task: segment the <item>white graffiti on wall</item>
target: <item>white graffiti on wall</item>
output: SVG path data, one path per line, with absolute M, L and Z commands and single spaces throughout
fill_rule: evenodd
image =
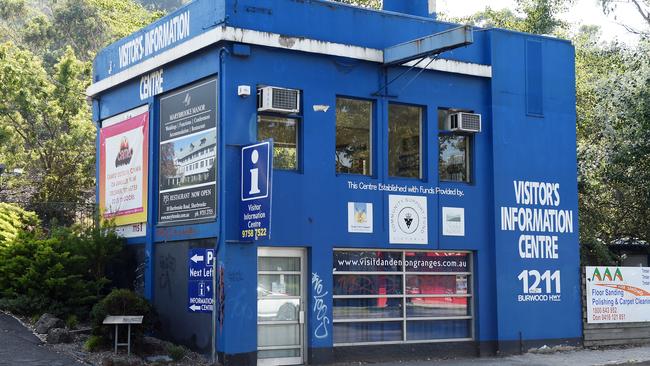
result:
M 317 325 L 314 331 L 314 336 L 320 339 L 327 338 L 329 334 L 328 331 L 328 326 L 330 323 L 329 317 L 327 316 L 328 308 L 323 299 L 328 295 L 327 291 L 323 293 L 323 287 L 322 280 L 317 273 L 313 272 L 312 275 L 312 286 L 314 293 L 313 297 L 314 301 L 313 311 L 316 318 Z

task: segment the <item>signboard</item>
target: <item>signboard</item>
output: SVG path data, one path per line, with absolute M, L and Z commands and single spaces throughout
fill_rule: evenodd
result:
M 442 218 L 443 222 L 442 229 L 442 235 L 447 236 L 465 236 L 465 222 L 464 208 L 452 207 L 442 207 Z
M 650 322 L 650 268 L 644 267 L 615 267 L 586 267 L 586 285 L 587 319 L 588 323 L 613 323 L 636 322 Z
M 149 112 L 146 105 L 103 121 L 100 135 L 99 200 L 101 217 L 104 222 L 109 220 L 119 228 L 123 226 L 137 225 L 146 227 L 147 209 L 148 143 Z M 130 236 L 144 236 L 144 229 Z
M 271 194 L 273 159 L 273 140 L 267 140 L 263 142 L 243 147 L 241 151 L 242 164 L 241 167 L 241 190 L 240 213 L 240 240 L 253 240 L 266 239 L 270 238 Z
M 215 258 L 213 249 L 199 248 L 193 248 L 188 250 L 188 266 L 189 270 L 188 277 L 188 311 L 193 312 L 213 312 L 214 300 L 213 278 L 214 274 L 214 262 Z
M 373 207 L 372 203 L 352 202 L 348 202 L 348 232 L 353 233 L 373 233 Z
M 217 82 L 215 78 L 200 82 L 160 98 L 159 210 L 158 223 L 162 225 L 208 221 L 216 218 L 216 207 L 217 195 L 216 182 L 217 160 L 217 135 L 216 131 L 217 111 Z
M 427 198 L 423 196 L 389 195 L 389 242 L 392 244 L 428 244 L 428 231 Z

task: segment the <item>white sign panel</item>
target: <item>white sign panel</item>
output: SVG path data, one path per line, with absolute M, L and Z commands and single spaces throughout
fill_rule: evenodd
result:
M 427 201 L 426 197 L 421 196 L 389 195 L 389 242 L 392 244 L 428 244 L 428 228 Z
M 353 233 L 373 233 L 373 207 L 372 203 L 348 202 L 348 232 Z
M 465 236 L 465 231 L 464 208 L 448 207 L 442 207 L 442 221 L 443 219 L 442 231 L 444 236 Z
M 644 267 L 620 267 L 610 266 L 608 267 L 586 267 L 586 283 L 587 317 L 588 323 L 612 323 L 635 322 L 650 322 L 650 268 Z

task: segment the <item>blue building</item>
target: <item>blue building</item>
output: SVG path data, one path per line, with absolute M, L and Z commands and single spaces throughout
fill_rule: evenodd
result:
M 384 0 L 384 10 L 376 11 L 320 0 L 197 0 L 101 51 L 94 62 L 94 82 L 89 88 L 98 135 L 98 198 L 105 217 L 114 219 L 139 264 L 133 278 L 135 288 L 152 301 L 160 315 L 162 336 L 217 357 L 225 365 L 275 365 L 509 353 L 544 345 L 582 343 L 577 208 L 574 49 L 568 41 L 504 30 L 463 27 L 435 20 L 435 1 Z M 274 142 L 268 153 L 258 141 Z

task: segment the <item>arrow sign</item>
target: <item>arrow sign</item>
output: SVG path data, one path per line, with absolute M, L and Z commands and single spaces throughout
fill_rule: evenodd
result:
M 200 310 L 201 308 L 200 306 L 196 305 L 194 305 L 194 304 L 190 306 L 189 309 L 194 312 Z
M 194 254 L 190 259 L 195 263 L 202 262 L 204 260 L 204 256 L 201 256 L 197 254 Z

